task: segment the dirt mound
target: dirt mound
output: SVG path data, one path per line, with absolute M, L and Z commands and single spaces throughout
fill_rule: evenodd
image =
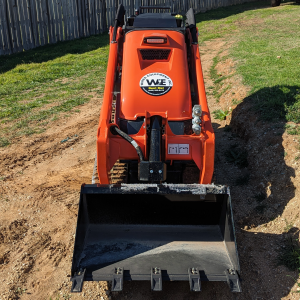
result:
M 69 280 L 78 206 L 80 185 L 91 182 L 92 171 L 96 149 L 96 135 L 99 116 L 100 102 L 93 100 L 81 108 L 81 112 L 74 114 L 71 118 L 54 122 L 49 130 L 43 134 L 24 138 L 17 143 L 7 148 L 1 149 L 0 158 L 1 179 L 0 184 L 0 209 L 2 213 L 0 225 L 0 268 L 2 276 L 0 276 L 1 299 L 47 299 L 59 296 L 66 298 L 69 294 L 70 286 Z M 99 292 L 96 288 L 91 295 L 94 300 Z M 106 283 L 100 285 L 105 287 Z

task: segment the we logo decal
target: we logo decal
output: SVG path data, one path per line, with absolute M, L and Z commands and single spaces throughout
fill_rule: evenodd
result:
M 140 86 L 144 92 L 145 92 L 150 95 L 155 96 L 160 96 L 165 94 L 168 93 L 171 89 L 173 85 L 171 78 L 164 74 L 160 73 L 150 73 L 146 75 L 140 80 Z

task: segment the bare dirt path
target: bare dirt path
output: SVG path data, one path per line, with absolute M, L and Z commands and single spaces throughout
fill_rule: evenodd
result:
M 231 294 L 226 283 L 202 283 L 202 293 L 190 293 L 188 282 L 164 282 L 162 293 L 150 293 L 150 282 L 126 282 L 122 293 L 111 294 L 106 282 L 89 282 L 84 285 L 84 293 L 71 295 L 69 280 L 78 206 L 80 185 L 84 182 L 89 183 L 91 179 L 96 147 L 96 135 L 100 105 L 97 100 L 92 100 L 81 108 L 81 112 L 73 115 L 68 119 L 54 122 L 52 127 L 43 134 L 24 138 L 17 143 L 0 151 L 0 209 L 1 213 L 0 226 L 0 299 L 143 299 L 213 299 L 299 299 L 299 294 L 291 292 L 297 288 L 293 280 L 286 275 L 296 276 L 296 272 L 288 272 L 285 267 L 277 267 L 274 260 L 280 247 L 289 236 L 297 237 L 296 233 L 300 225 L 298 215 L 300 202 L 297 190 L 298 163 L 294 160 L 299 144 L 283 132 L 283 124 L 276 127 L 260 122 L 250 109 L 249 101 L 245 101 L 233 108 L 232 118 L 224 121 L 213 119 L 213 124 L 216 135 L 216 169 L 217 183 L 232 185 L 232 198 L 242 275 L 242 294 Z M 206 86 L 208 92 L 214 84 L 210 77 L 209 70 L 213 63 L 213 58 L 231 46 L 222 40 L 215 40 L 200 46 Z M 242 151 L 246 150 L 248 154 L 248 167 L 242 168 L 228 162 L 225 154 L 229 147 L 236 145 Z M 218 104 L 210 92 L 208 98 L 210 110 L 229 107 L 230 91 L 227 91 Z M 237 92 L 240 101 L 246 97 L 247 88 L 243 87 L 238 77 L 232 77 L 233 82 L 231 92 Z M 217 65 L 218 72 L 234 72 L 234 63 L 230 61 Z M 236 185 L 237 179 L 248 177 L 245 185 Z M 266 193 L 265 199 L 257 200 L 259 193 Z

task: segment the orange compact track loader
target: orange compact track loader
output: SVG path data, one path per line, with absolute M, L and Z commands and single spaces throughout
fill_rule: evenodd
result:
M 189 281 L 190 291 L 201 291 L 201 281 L 227 281 L 232 292 L 240 292 L 239 264 L 236 246 L 229 188 L 212 184 L 214 165 L 215 138 L 207 102 L 198 45 L 198 33 L 192 8 L 187 12 L 185 25 L 181 16 L 174 13 L 166 13 L 170 7 L 140 7 L 125 20 L 125 11 L 122 3 L 118 9 L 114 27 L 110 27 L 110 47 L 103 103 L 97 135 L 97 147 L 96 166 L 99 183 L 82 185 L 81 191 L 71 276 L 73 292 L 82 292 L 83 281 L 112 281 L 111 291 L 122 291 L 124 280 L 149 280 L 152 291 L 162 291 L 163 281 Z

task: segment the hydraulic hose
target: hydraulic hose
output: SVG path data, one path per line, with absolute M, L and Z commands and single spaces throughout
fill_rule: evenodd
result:
M 144 161 L 145 160 L 143 154 L 143 153 L 140 147 L 133 138 L 132 138 L 124 132 L 121 130 L 116 126 L 111 126 L 110 129 L 112 134 L 121 136 L 124 139 L 132 145 L 136 150 L 139 157 L 140 161 Z

